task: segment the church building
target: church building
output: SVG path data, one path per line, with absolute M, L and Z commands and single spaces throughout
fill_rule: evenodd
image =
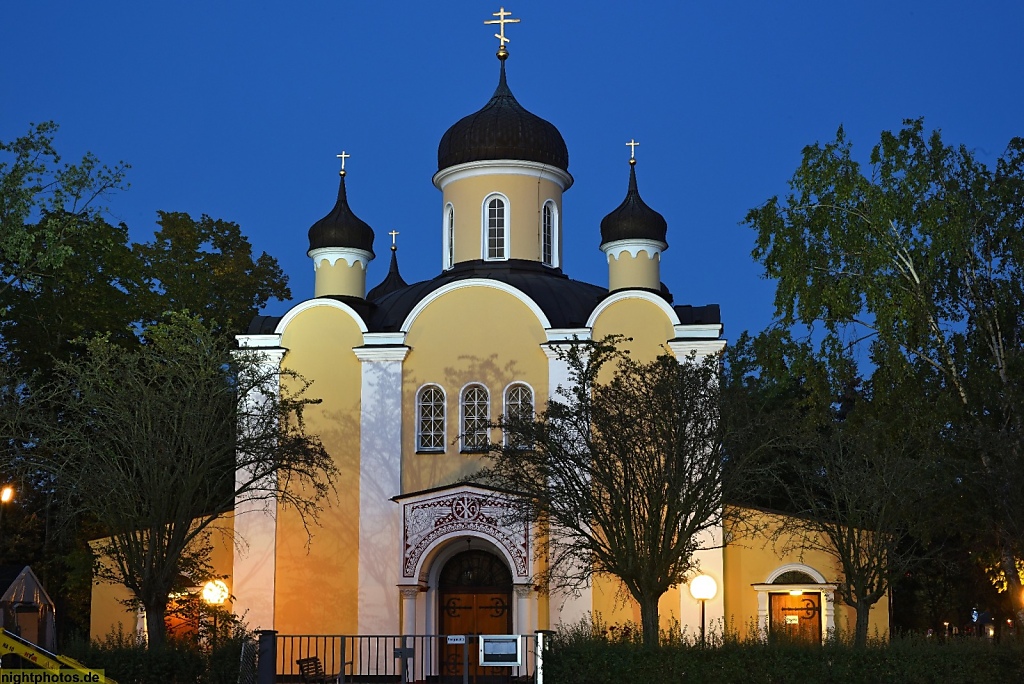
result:
M 280 316 L 259 316 L 238 340 L 241 347 L 260 350 L 267 363 L 294 371 L 314 382 L 312 393 L 323 401 L 306 412 L 307 429 L 319 436 L 338 467 L 337 494 L 325 507 L 310 540 L 295 511 L 239 502 L 234 518 L 237 546 L 214 560 L 230 589 L 233 609 L 252 628 L 273 629 L 282 634 L 412 634 L 531 633 L 599 615 L 606 624 L 639 620 L 639 610 L 611 577 L 598 577 L 577 595 L 559 594 L 536 583 L 541 555 L 533 529 L 519 521 L 508 495 L 464 482 L 481 464 L 488 443 L 500 435 L 485 425 L 508 412 L 539 410 L 569 378 L 560 347 L 613 334 L 626 335 L 632 356 L 645 362 L 668 350 L 680 360 L 721 353 L 726 344 L 718 305 L 676 303 L 662 282 L 662 268 L 673 268 L 667 220 L 641 198 L 637 158 L 622 159 L 622 203 L 611 202 L 599 226 L 574 226 L 575 235 L 591 235 L 608 267 L 607 285 L 582 282 L 563 272 L 563 208 L 573 184 L 567 147 L 557 127 L 521 105 L 510 88 L 504 33 L 509 14 L 501 10 L 496 88 L 482 108 L 455 121 L 437 145 L 438 215 L 419 218 L 424 225 L 435 225 L 437 253 L 411 257 L 441 261 L 436 277 L 409 285 L 400 275 L 396 246 L 390 245 L 390 270 L 383 281 L 368 288 L 367 267 L 381 247 L 372 227 L 358 217 L 359 197 L 347 194 L 344 153 L 337 198 L 331 210 L 308 230 L 308 255 L 316 272 L 314 292 Z M 705 605 L 710 628 L 798 630 L 817 642 L 833 628 L 853 627 L 854 613 L 835 600 L 835 561 L 820 553 L 781 557 L 769 541 L 736 540 L 721 527 L 701 541 L 700 572 L 715 579 L 716 593 Z M 700 629 L 701 605 L 684 585 L 666 593 L 660 605 L 663 623 L 677 621 L 692 634 Z M 102 636 L 116 615 L 104 609 L 93 617 L 94 637 Z M 873 611 L 873 628 L 886 632 L 885 601 Z M 483 602 L 500 610 L 456 610 Z

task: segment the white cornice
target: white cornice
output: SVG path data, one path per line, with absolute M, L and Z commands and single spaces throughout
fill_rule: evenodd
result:
M 389 345 L 388 346 L 404 345 L 406 333 L 401 331 L 396 332 L 384 332 L 364 333 L 363 338 L 365 347 Z
M 235 336 L 240 348 L 272 348 L 280 346 L 281 339 L 281 335 L 277 334 L 246 334 Z
M 368 264 L 374 257 L 372 253 L 368 251 L 360 249 L 343 247 L 324 247 L 311 250 L 306 254 L 313 260 L 314 270 L 318 269 L 322 261 L 327 261 L 329 265 L 333 267 L 338 260 L 344 260 L 350 268 L 358 262 L 365 270 Z
M 695 354 L 698 359 L 708 356 L 721 353 L 727 345 L 726 340 L 671 340 L 666 343 L 676 358 L 681 362 L 689 358 L 690 354 Z
M 639 239 L 632 239 L 618 240 L 601 245 L 601 249 L 607 256 L 609 264 L 613 258 L 617 260 L 623 252 L 628 252 L 632 258 L 636 258 L 639 252 L 643 251 L 647 253 L 649 259 L 653 259 L 668 248 L 667 244 L 661 241 L 637 238 Z
M 463 163 L 440 170 L 433 177 L 433 185 L 443 191 L 448 184 L 455 181 L 476 176 L 493 175 L 523 175 L 541 179 L 546 179 L 556 183 L 565 191 L 573 184 L 573 177 L 567 172 L 557 167 L 537 162 L 506 159 L 504 160 L 483 160 Z
M 570 343 L 578 341 L 589 341 L 593 332 L 588 328 L 570 328 L 568 329 L 550 329 L 546 330 L 547 340 L 548 344 L 566 343 Z
M 683 338 L 692 339 L 696 338 L 705 339 L 718 339 L 721 335 L 723 328 L 722 324 L 718 323 L 714 324 L 700 324 L 678 325 L 674 325 L 674 331 L 677 338 Z
M 403 362 L 409 351 L 410 347 L 404 346 L 393 346 L 371 347 L 366 346 L 353 348 L 353 352 L 361 362 Z

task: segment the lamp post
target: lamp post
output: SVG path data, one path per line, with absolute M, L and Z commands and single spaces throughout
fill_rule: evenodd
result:
M 717 592 L 717 583 L 714 578 L 705 574 L 696 577 L 690 582 L 689 587 L 690 592 L 693 598 L 700 601 L 701 609 L 701 646 L 706 647 L 705 617 L 706 601 L 714 598 Z
M 13 486 L 9 485 L 4 485 L 0 490 L 0 523 L 2 523 L 2 518 L 4 506 L 13 500 L 15 491 Z M 0 531 L 2 531 L 1 527 Z
M 208 581 L 204 586 L 202 592 L 203 601 L 213 608 L 213 629 L 211 643 L 211 649 L 216 649 L 217 627 L 217 610 L 229 598 L 230 592 L 225 582 L 219 579 Z

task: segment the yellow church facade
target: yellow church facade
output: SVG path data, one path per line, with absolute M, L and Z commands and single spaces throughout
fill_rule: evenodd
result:
M 442 267 L 436 278 L 408 285 L 401 277 L 393 244 L 390 271 L 385 281 L 367 291 L 366 268 L 374 257 L 374 230 L 355 215 L 347 195 L 344 157 L 337 201 L 331 212 L 310 228 L 308 253 L 315 269 L 314 295 L 279 316 L 259 317 L 238 340 L 241 347 L 260 350 L 266 363 L 307 377 L 321 402 L 306 413 L 307 428 L 319 436 L 338 467 L 337 490 L 309 535 L 295 511 L 238 501 L 233 517 L 235 548 L 215 557 L 215 570 L 230 586 L 233 610 L 252 628 L 277 630 L 281 634 L 361 634 L 529 633 L 598 616 L 607 624 L 639 619 L 639 610 L 611 578 L 599 577 L 575 594 L 558 593 L 536 583 L 542 555 L 535 531 L 520 521 L 509 495 L 464 482 L 481 466 L 488 442 L 502 437 L 485 425 L 511 410 L 539 410 L 570 377 L 560 347 L 613 334 L 627 335 L 632 356 L 646 361 L 668 350 L 680 360 L 720 353 L 726 344 L 718 305 L 676 305 L 660 278 L 669 239 L 667 221 L 640 198 L 635 159 L 630 160 L 625 199 L 592 232 L 608 265 L 607 287 L 572 280 L 562 269 L 563 197 L 573 184 L 566 145 L 555 126 L 526 110 L 513 95 L 506 78 L 507 51 L 501 46 L 498 86 L 484 108 L 457 121 L 441 138 L 433 183 L 440 192 L 437 244 Z M 792 629 L 781 603 L 807 597 L 800 614 L 817 638 L 854 622 L 853 613 L 835 600 L 835 563 L 823 554 L 779 555 L 765 539 L 743 539 L 721 527 L 703 538 L 699 571 L 715 579 L 719 591 L 706 604 L 708 624 L 718 629 Z M 660 607 L 665 626 L 678 622 L 692 634 L 700 630 L 700 606 L 684 585 L 665 594 Z M 115 622 L 136 623 L 112 603 L 110 589 L 96 588 L 92 635 L 101 637 Z M 459 609 L 484 601 L 497 608 L 487 624 L 468 623 Z M 873 610 L 873 630 L 884 634 L 887 622 L 884 600 Z

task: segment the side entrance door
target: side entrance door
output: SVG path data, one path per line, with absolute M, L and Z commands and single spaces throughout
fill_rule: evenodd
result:
M 469 679 L 475 684 L 498 684 L 509 680 L 510 670 L 506 668 L 482 667 L 478 665 L 478 642 L 474 637 L 481 634 L 509 634 L 512 630 L 512 575 L 501 559 L 485 551 L 471 550 L 459 554 L 450 559 L 442 570 L 438 588 L 440 624 L 440 632 L 444 635 L 464 635 L 468 636 L 466 645 L 452 645 L 442 642 L 442 683 L 462 684 L 464 660 L 468 665 Z
M 805 592 L 795 595 L 787 593 L 769 593 L 769 632 L 774 635 L 784 634 L 791 640 L 807 643 L 821 643 L 822 637 L 821 592 Z

